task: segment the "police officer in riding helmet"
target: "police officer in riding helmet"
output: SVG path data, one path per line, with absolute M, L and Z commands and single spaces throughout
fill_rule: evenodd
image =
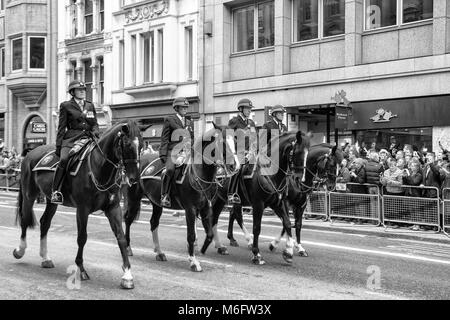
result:
M 84 138 L 94 138 L 98 139 L 99 135 L 99 129 L 95 107 L 92 102 L 86 101 L 86 86 L 82 81 L 74 80 L 68 85 L 68 91 L 72 98 L 71 100 L 63 102 L 60 106 L 56 145 L 56 155 L 61 158 L 53 180 L 52 195 L 51 202 L 57 204 L 61 204 L 65 201 L 61 192 L 62 183 L 64 179 L 69 159 L 69 153 L 77 141 Z

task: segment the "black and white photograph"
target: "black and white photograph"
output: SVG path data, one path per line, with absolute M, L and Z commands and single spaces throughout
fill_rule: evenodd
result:
M 223 319 L 236 316 L 262 318 L 281 316 L 282 309 L 302 311 L 301 301 L 324 300 L 450 300 L 450 0 L 0 0 L 0 284 L 0 300 L 16 301 L 45 300 L 144 301 L 165 303 L 166 315 L 186 319 Z

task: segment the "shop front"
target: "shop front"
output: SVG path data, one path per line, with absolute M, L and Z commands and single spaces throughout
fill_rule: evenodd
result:
M 39 116 L 33 116 L 26 125 L 23 143 L 23 150 L 27 150 L 30 151 L 42 145 L 47 145 L 47 123 Z
M 348 129 L 353 132 L 354 141 L 364 142 L 369 150 L 372 143 L 376 143 L 378 149 L 390 147 L 392 140 L 401 147 L 407 144 L 413 146 L 414 149 L 427 152 L 436 149 L 437 141 L 445 140 L 444 133 L 449 130 L 440 130 L 438 135 L 438 128 L 450 127 L 450 117 L 446 116 L 450 107 L 450 95 L 444 95 L 442 96 L 435 96 L 389 100 L 385 100 L 361 102 L 352 102 L 350 106 L 349 113 Z

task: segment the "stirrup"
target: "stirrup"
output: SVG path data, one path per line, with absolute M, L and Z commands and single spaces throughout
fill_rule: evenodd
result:
M 52 193 L 51 202 L 51 203 L 56 204 L 63 204 L 64 200 L 62 193 L 59 191 L 55 191 Z
M 228 197 L 228 202 L 231 204 L 241 204 L 241 200 L 238 194 L 236 193 L 232 194 L 231 193 Z

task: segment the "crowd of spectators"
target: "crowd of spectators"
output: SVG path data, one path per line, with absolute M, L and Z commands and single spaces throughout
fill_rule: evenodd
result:
M 450 152 L 439 143 L 441 151 L 437 152 L 422 152 L 415 146 L 406 144 L 401 148 L 396 142 L 395 137 L 391 137 L 391 145 L 387 148 L 379 149 L 374 142 L 368 150 L 364 143 L 352 145 L 348 144 L 344 146 L 345 159 L 335 182 L 347 184 L 347 192 L 365 194 L 376 194 L 380 192 L 384 195 L 415 197 L 437 198 L 438 196 L 450 199 L 450 192 L 443 194 L 443 190 L 450 187 Z M 419 225 L 412 225 L 411 230 L 420 230 Z M 439 191 L 439 195 L 435 189 L 424 187 L 436 187 Z M 394 227 L 399 227 L 399 224 L 390 224 Z M 409 188 L 405 186 L 413 186 Z

